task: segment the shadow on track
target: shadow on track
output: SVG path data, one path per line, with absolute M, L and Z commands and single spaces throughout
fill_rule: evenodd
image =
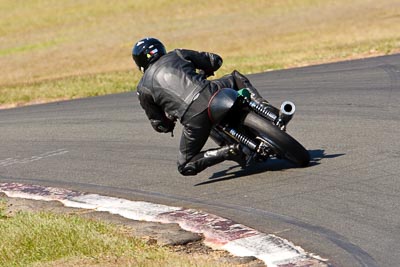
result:
M 225 170 L 220 171 L 215 173 L 210 177 L 208 181 L 202 182 L 194 185 L 197 186 L 229 180 L 261 173 L 268 171 L 280 171 L 293 168 L 297 168 L 292 164 L 285 160 L 276 159 L 272 159 L 265 163 L 255 164 L 244 169 L 241 169 L 239 165 L 233 166 Z M 329 159 L 339 157 L 346 154 L 336 154 L 326 155 L 324 150 L 320 149 L 315 150 L 309 150 L 310 158 L 310 162 L 309 167 L 319 165 L 321 160 L 325 158 Z
M 320 164 L 320 161 L 323 159 L 330 159 L 346 155 L 344 153 L 338 154 L 331 154 L 329 155 L 325 154 L 325 150 L 321 149 L 316 149 L 318 150 L 309 150 L 310 158 L 310 162 L 309 167 L 315 166 Z

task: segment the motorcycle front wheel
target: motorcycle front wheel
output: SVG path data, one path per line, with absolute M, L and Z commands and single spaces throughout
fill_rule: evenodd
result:
M 288 134 L 286 132 L 281 130 L 270 122 L 263 118 L 253 112 L 249 112 L 244 119 L 243 124 L 245 126 L 254 134 L 267 142 L 272 148 L 277 155 L 282 158 L 286 159 L 291 162 L 300 167 L 305 167 L 309 165 L 310 160 L 310 156 L 308 152 L 301 144 Z

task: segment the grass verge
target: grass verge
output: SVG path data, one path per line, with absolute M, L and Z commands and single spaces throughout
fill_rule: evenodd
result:
M 86 97 L 96 96 L 129 91 L 134 90 L 134 83 L 131 81 L 138 81 L 139 77 L 139 74 L 132 71 L 121 71 L 117 72 L 103 73 L 54 79 L 24 84 L 20 84 L 4 87 L 0 87 L 0 106 L 16 106 L 34 103 L 48 102 L 56 100 L 72 99 Z
M 0 266 L 89 266 L 222 266 L 229 266 L 204 257 L 174 253 L 170 248 L 149 244 L 138 238 L 132 237 L 128 228 L 81 217 L 73 214 L 56 214 L 44 211 L 36 212 L 19 211 L 9 216 L 5 211 L 7 204 L 4 199 L 0 199 L 0 234 L 2 238 L 0 245 Z
M 62 99 L 68 99 L 133 90 L 141 74 L 134 67 L 130 54 L 132 43 L 145 36 L 155 36 L 164 42 L 169 50 L 178 47 L 215 52 L 224 57 L 224 65 L 217 75 L 222 75 L 237 69 L 245 74 L 284 68 L 395 53 L 400 50 L 400 2 L 396 0 L 349 0 L 278 0 L 260 1 L 256 0 L 236 1 L 223 0 L 217 1 L 205 0 L 200 2 L 183 0 L 155 0 L 150 4 L 145 0 L 108 2 L 100 0 L 86 1 L 60 1 L 48 0 L 26 1 L 0 1 L 0 65 L 2 69 L 0 76 L 0 105 L 18 105 Z

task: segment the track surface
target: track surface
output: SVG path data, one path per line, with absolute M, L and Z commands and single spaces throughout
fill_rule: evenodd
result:
M 287 131 L 309 150 L 312 160 L 311 167 L 297 169 L 282 161 L 275 160 L 243 172 L 232 163 L 227 162 L 211 168 L 194 177 L 181 177 L 176 170 L 176 158 L 180 127 L 175 130 L 176 138 L 154 132 L 138 104 L 135 93 L 130 93 L 5 110 L 0 110 L 0 182 L 18 182 L 53 186 L 190 208 L 196 208 L 225 217 L 267 233 L 274 233 L 293 242 L 307 250 L 329 259 L 336 266 L 399 266 L 400 254 L 400 134 L 400 55 L 383 57 L 265 73 L 249 76 L 265 98 L 277 106 L 284 100 L 292 100 L 296 105 L 297 112 Z

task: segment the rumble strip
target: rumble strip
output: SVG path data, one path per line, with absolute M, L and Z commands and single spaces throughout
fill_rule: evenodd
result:
M 118 198 L 80 192 L 57 188 L 15 183 L 2 183 L 0 186 L 0 192 L 5 193 L 9 197 L 22 198 L 46 201 L 59 201 L 68 207 L 80 208 L 108 212 L 112 214 L 117 214 L 126 218 L 139 221 L 146 221 L 164 223 L 178 223 L 183 230 L 202 234 L 204 237 L 204 243 L 212 248 L 225 250 L 236 256 L 252 256 L 264 261 L 268 267 L 276 266 L 279 267 L 301 267 L 330 266 L 326 260 L 305 251 L 300 247 L 296 246 L 290 242 L 275 235 L 271 234 L 262 233 L 256 230 L 227 219 L 197 210 L 178 207 L 174 207 L 138 201 L 132 201 Z

